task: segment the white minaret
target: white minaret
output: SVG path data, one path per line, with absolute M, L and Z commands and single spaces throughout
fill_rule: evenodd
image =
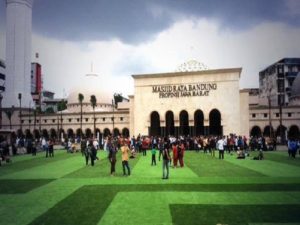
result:
M 18 97 L 20 92 L 22 95 L 22 107 L 28 107 L 29 102 L 32 101 L 30 85 L 31 79 L 31 43 L 32 21 L 32 10 L 33 0 L 6 0 L 6 77 L 5 86 L 6 90 L 3 94 L 3 107 L 19 106 L 19 101 Z

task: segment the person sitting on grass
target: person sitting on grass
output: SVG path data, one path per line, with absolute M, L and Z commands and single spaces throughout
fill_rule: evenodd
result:
M 253 160 L 263 160 L 264 158 L 263 152 L 264 151 L 260 150 L 258 155 L 254 157 L 253 156 Z
M 237 151 L 237 159 L 245 159 L 245 154 L 243 150 L 239 149 Z

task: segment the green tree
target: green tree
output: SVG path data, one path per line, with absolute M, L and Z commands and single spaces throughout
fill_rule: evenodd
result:
M 94 123 L 94 135 L 95 137 L 96 123 L 95 112 L 95 108 L 97 104 L 97 100 L 95 95 L 91 95 L 90 100 L 91 106 L 93 107 L 93 111 Z
M 78 96 L 78 100 L 80 104 L 80 135 L 82 138 L 82 120 L 83 114 L 82 109 L 83 105 L 84 95 L 81 93 L 79 93 Z
M 123 97 L 121 93 L 115 93 L 114 96 L 114 101 L 116 107 L 118 103 L 118 102 L 122 102 L 123 101 Z

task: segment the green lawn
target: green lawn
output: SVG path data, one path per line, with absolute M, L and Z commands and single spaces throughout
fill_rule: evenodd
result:
M 185 152 L 185 168 L 170 168 L 170 180 L 162 180 L 162 162 L 157 161 L 157 166 L 151 166 L 151 157 L 150 152 L 145 156 L 139 155 L 129 162 L 132 172 L 131 176 L 123 176 L 120 154 L 118 157 L 116 169 L 117 173 L 115 177 L 110 176 L 110 166 L 106 152 L 102 151 L 98 153 L 100 160 L 96 162 L 94 167 L 85 165 L 85 161 L 81 153 L 69 154 L 62 150 L 55 152 L 55 158 L 45 158 L 44 153 L 40 153 L 36 156 L 27 155 L 12 157 L 12 164 L 3 164 L 0 168 L 0 224 L 7 225 L 14 224 L 18 225 L 33 224 L 39 225 L 76 224 L 96 225 L 101 224 L 156 224 L 190 224 L 213 225 L 221 224 L 242 225 L 300 224 L 300 157 L 294 159 L 288 158 L 287 152 L 265 152 L 265 160 L 259 161 L 251 160 L 255 153 L 243 160 L 236 159 L 234 155 L 225 154 L 225 160 L 219 159 L 208 154 L 192 152 Z

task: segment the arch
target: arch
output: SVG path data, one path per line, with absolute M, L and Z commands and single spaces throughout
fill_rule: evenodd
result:
M 150 126 L 149 135 L 152 136 L 157 136 L 161 134 L 160 119 L 159 113 L 157 111 L 153 111 L 150 116 Z
M 296 125 L 292 125 L 289 129 L 288 134 L 288 138 L 296 138 L 296 139 L 300 138 L 300 134 L 299 127 Z
M 122 132 L 123 137 L 128 138 L 129 136 L 129 129 L 128 128 L 124 128 L 123 127 Z
M 16 136 L 20 138 L 24 136 L 22 135 L 24 135 L 22 130 L 20 129 L 18 129 L 16 133 L 18 135 Z
M 265 127 L 263 132 L 263 136 L 267 137 L 271 137 L 271 134 L 273 137 L 274 131 L 272 126 L 271 129 L 269 125 L 268 125 L 266 126 Z
M 46 138 L 47 140 L 49 137 L 49 135 L 47 130 L 45 129 L 43 129 L 42 132 L 42 136 Z
M 118 128 L 114 128 L 113 131 L 113 135 L 114 137 L 119 136 L 120 136 L 120 132 Z
M 33 137 L 33 135 L 32 135 L 30 130 L 28 129 L 26 129 L 25 132 L 25 138 L 28 139 L 32 139 Z
M 68 138 L 74 138 L 74 132 L 72 128 L 70 128 L 67 130 L 67 134 Z
M 62 136 L 65 140 L 66 136 L 64 129 L 60 129 L 59 131 L 59 135 L 60 137 L 58 138 L 62 139 Z
M 110 135 L 111 135 L 111 133 L 109 129 L 107 128 L 106 127 L 103 131 L 103 136 L 106 137 Z
M 195 135 L 197 135 L 195 136 L 204 135 L 204 115 L 202 110 L 196 110 L 194 114 L 194 123 Z
M 189 135 L 189 116 L 187 111 L 186 110 L 182 110 L 179 115 L 180 128 L 179 131 L 180 133 L 178 134 L 186 136 Z
M 34 138 L 36 139 L 40 139 L 40 134 L 39 130 L 35 129 L 33 132 Z
M 55 129 L 53 128 L 51 129 L 50 130 L 50 138 L 52 139 L 56 139 L 57 137 L 57 133 Z
M 221 124 L 221 114 L 219 110 L 217 109 L 212 109 L 209 114 L 209 133 L 212 135 L 222 135 L 223 133 L 222 127 Z
M 82 137 L 83 135 L 82 129 L 81 128 L 77 128 L 79 129 L 76 129 L 76 137 Z
M 286 141 L 286 136 L 287 128 L 285 126 L 281 125 L 280 127 L 280 124 L 276 130 L 276 138 L 279 137 L 280 137 L 280 142 L 283 143 Z
M 262 133 L 260 127 L 258 126 L 253 126 L 250 132 L 250 136 L 256 137 L 260 137 Z
M 171 135 L 175 135 L 174 117 L 174 113 L 171 111 L 167 111 L 166 114 L 165 118 L 167 119 L 165 119 L 166 123 L 166 136 Z
M 92 132 L 90 128 L 87 128 L 85 131 L 85 135 L 87 138 L 91 138 L 92 136 Z

